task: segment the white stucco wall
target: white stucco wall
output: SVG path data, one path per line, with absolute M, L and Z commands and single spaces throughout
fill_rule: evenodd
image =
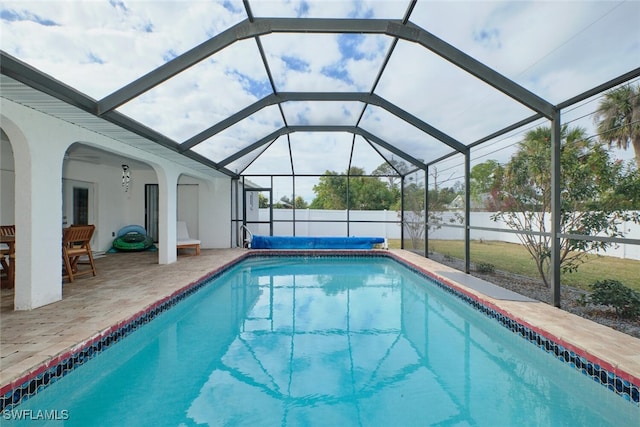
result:
M 4 168 L 1 182 L 0 211 L 2 223 L 16 223 L 16 229 L 16 274 L 15 309 L 31 309 L 59 300 L 62 294 L 61 265 L 61 239 L 63 223 L 63 203 L 62 188 L 63 178 L 79 182 L 92 183 L 94 199 L 93 223 L 97 226 L 93 249 L 106 250 L 112 245 L 112 233 L 129 224 L 144 224 L 144 185 L 158 182 L 160 190 L 160 248 L 158 256 L 160 263 L 170 263 L 176 261 L 175 244 L 176 192 L 179 176 L 187 174 L 197 183 L 202 201 L 198 203 L 198 233 L 204 247 L 230 247 L 230 178 L 209 176 L 183 167 L 163 158 L 1 98 L 0 126 L 6 133 L 11 145 L 2 144 L 0 164 L 8 165 L 10 156 L 14 166 Z M 65 151 L 74 143 L 81 143 L 123 156 L 123 163 L 131 159 L 147 164 L 149 168 L 131 169 L 131 182 L 127 192 L 122 186 L 122 170 L 120 166 L 109 166 L 74 160 L 64 160 Z
M 15 197 L 13 202 L 16 230 L 15 309 L 31 309 L 59 300 L 62 296 L 61 276 L 62 196 L 61 188 L 62 176 L 62 161 L 67 145 L 64 138 L 55 136 L 65 134 L 69 136 L 75 134 L 68 124 L 24 107 L 2 99 L 0 119 L 0 125 L 10 141 L 14 156 L 15 176 Z
M 232 246 L 231 241 L 231 185 L 228 179 L 218 178 L 220 179 L 214 179 L 199 185 L 199 232 L 198 239 L 201 240 L 203 247 L 212 248 L 228 248 Z
M 96 228 L 92 249 L 105 251 L 110 248 L 113 240 L 113 234 L 126 225 L 135 224 L 144 226 L 145 218 L 144 206 L 145 198 L 145 184 L 158 184 L 155 172 L 149 169 L 137 169 L 133 168 L 130 170 L 131 180 L 127 192 L 122 185 L 122 171 L 120 167 L 69 160 L 64 163 L 63 172 L 63 178 L 92 184 L 94 189 L 93 197 L 94 221 Z
M 4 133 L 0 143 L 0 224 L 15 224 L 14 206 L 15 190 L 15 179 L 14 158 L 12 149 L 9 141 L 4 139 Z

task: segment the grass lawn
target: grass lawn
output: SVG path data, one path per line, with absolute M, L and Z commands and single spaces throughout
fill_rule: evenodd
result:
M 588 254 L 585 263 L 581 265 L 575 273 L 562 273 L 562 284 L 585 289 L 597 280 L 612 279 L 618 280 L 628 287 L 640 291 L 640 261 Z M 492 241 L 471 241 L 471 262 L 476 263 L 489 263 L 494 265 L 496 269 L 532 277 L 539 278 L 537 270 L 532 258 L 522 245 L 511 243 Z M 430 240 L 430 250 L 445 255 L 460 259 L 464 259 L 464 241 Z M 390 247 L 400 247 L 400 241 L 389 241 Z

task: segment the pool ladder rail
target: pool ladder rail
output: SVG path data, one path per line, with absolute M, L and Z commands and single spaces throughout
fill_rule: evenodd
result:
M 252 243 L 253 234 L 246 225 L 245 226 L 244 224 L 240 226 L 240 230 L 244 229 L 248 235 L 248 238 L 245 238 L 243 241 L 243 247 L 249 249 L 251 248 L 251 241 Z

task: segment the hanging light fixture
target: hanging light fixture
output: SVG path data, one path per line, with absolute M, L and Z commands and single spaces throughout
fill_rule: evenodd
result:
M 128 165 L 124 164 L 122 166 L 122 186 L 125 187 L 125 192 L 128 192 L 130 181 L 130 169 Z

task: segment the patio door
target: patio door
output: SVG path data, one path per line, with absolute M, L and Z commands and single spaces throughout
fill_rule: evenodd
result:
M 63 227 L 67 227 L 71 225 L 86 225 L 95 223 L 94 214 L 94 184 L 89 182 L 85 182 L 66 179 L 63 179 Z

